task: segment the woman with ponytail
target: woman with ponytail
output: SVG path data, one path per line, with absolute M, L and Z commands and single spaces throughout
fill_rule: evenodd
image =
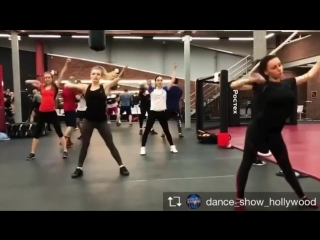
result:
M 317 208 L 317 206 L 308 204 L 310 202 L 304 193 L 290 163 L 287 148 L 281 133 L 287 119 L 296 107 L 296 98 L 295 94 L 297 86 L 305 82 L 313 79 L 319 77 L 320 69 L 320 62 L 317 63 L 307 74 L 292 78 L 281 80 L 283 76 L 283 67 L 279 58 L 273 55 L 268 55 L 261 60 L 258 69 L 258 73 L 254 74 L 247 79 L 238 80 L 231 83 L 231 89 L 242 89 L 249 88 L 256 84 L 260 86 L 260 94 L 259 98 L 261 102 L 261 106 L 257 115 L 252 120 L 247 129 L 243 154 L 243 158 L 237 174 L 237 199 L 234 206 L 236 211 L 244 211 L 246 207 L 240 204 L 244 198 L 246 185 L 249 173 L 258 151 L 263 146 L 268 145 L 272 153 L 283 173 L 286 180 L 293 189 L 297 196 L 302 202 L 305 207 Z

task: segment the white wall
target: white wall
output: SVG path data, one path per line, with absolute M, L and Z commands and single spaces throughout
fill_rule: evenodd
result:
M 95 52 L 88 48 L 88 39 L 72 39 L 67 37 L 59 39 L 45 39 L 45 52 L 48 53 L 85 59 L 112 63 L 122 65 L 127 64 L 133 68 L 159 73 L 167 75 L 171 75 L 173 64 L 177 62 L 178 68 L 177 76 L 184 79 L 184 61 L 183 44 L 179 42 L 166 42 L 149 39 L 137 40 L 131 40 L 113 39 L 108 42 L 107 50 L 100 52 Z M 223 69 L 226 69 L 239 61 L 242 57 L 192 46 L 191 51 L 191 79 L 194 80 L 199 77 L 207 76 Z M 31 51 L 35 51 L 34 39 L 27 38 L 23 38 L 20 42 L 20 49 Z M 0 46 L 10 47 L 10 40 L 3 38 L 0 41 Z

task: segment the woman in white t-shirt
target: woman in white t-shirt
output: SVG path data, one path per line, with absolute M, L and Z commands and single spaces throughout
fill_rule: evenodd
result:
M 167 108 L 166 103 L 167 97 L 167 93 L 166 89 L 163 88 L 162 77 L 158 75 L 155 79 L 155 89 L 153 89 L 150 93 L 150 97 L 151 105 L 147 120 L 146 127 L 142 137 L 142 144 L 140 152 L 141 156 L 146 154 L 146 150 L 145 146 L 147 141 L 148 136 L 156 120 L 158 120 L 168 141 L 170 145 L 170 150 L 173 154 L 178 152 L 173 142 L 171 134 L 169 130 L 168 122 L 167 117 L 166 110 Z

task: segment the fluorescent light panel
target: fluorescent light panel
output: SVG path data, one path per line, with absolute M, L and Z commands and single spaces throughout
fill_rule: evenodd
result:
M 71 38 L 82 39 L 87 39 L 90 37 L 87 35 L 74 35 L 70 37 L 73 37 Z
M 117 39 L 143 39 L 143 37 L 139 36 L 115 36 L 112 38 Z
M 28 37 L 33 38 L 61 38 L 61 35 L 28 35 Z

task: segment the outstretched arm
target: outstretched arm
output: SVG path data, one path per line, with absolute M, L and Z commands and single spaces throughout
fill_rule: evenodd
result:
M 252 84 L 256 83 L 263 80 L 260 79 L 255 77 L 249 77 L 249 78 L 237 80 L 231 83 L 230 86 L 232 89 L 245 90 L 251 90 L 252 88 L 253 87 L 249 85 Z
M 297 85 L 303 84 L 304 83 L 308 81 L 316 78 L 319 77 L 320 73 L 320 61 L 318 61 L 306 74 L 296 77 L 296 81 Z
M 40 88 L 41 84 L 40 81 L 36 80 L 26 80 L 25 83 L 30 84 L 37 88 Z
M 125 66 L 116 78 L 113 79 L 110 83 L 104 84 L 104 89 L 106 93 L 108 93 L 111 87 L 112 88 L 114 85 L 115 87 L 118 83 L 125 70 L 128 67 L 126 66 Z
M 88 87 L 88 85 L 84 84 L 78 84 L 70 83 L 66 83 L 64 86 L 68 88 L 74 89 L 80 91 L 81 91 L 82 94 L 86 94 L 85 93 Z
M 64 75 L 68 67 L 68 65 L 71 61 L 72 60 L 68 58 L 65 63 L 65 64 L 60 73 L 58 78 L 55 82 L 55 83 L 57 86 L 59 88 Z

